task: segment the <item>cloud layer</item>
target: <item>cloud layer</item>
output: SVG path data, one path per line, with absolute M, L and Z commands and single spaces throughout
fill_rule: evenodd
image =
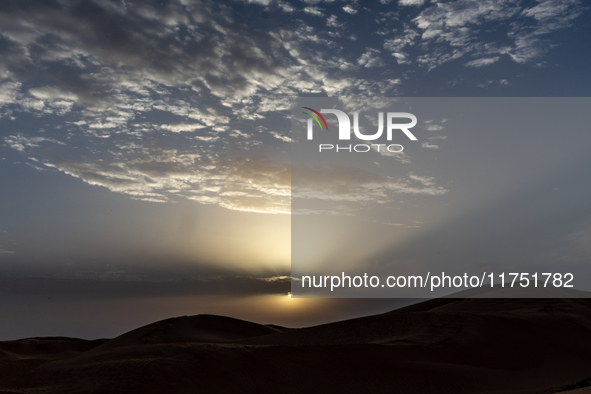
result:
M 53 169 L 136 199 L 159 202 L 173 201 L 177 196 L 241 211 L 281 213 L 289 212 L 290 170 L 286 159 L 268 158 L 286 150 L 290 142 L 288 117 L 291 97 L 309 94 L 366 98 L 400 95 L 400 86 L 409 80 L 402 67 L 426 72 L 452 60 L 480 70 L 509 60 L 518 64 L 537 62 L 554 45 L 548 38 L 553 32 L 569 27 L 584 10 L 579 0 L 540 0 L 533 4 L 512 0 L 461 0 L 439 3 L 416 1 L 383 2 L 382 10 L 371 10 L 356 4 L 309 1 L 300 4 L 274 0 L 228 3 L 194 0 L 148 1 L 137 3 L 118 1 L 35 0 L 31 1 L 5 1 L 0 4 L 0 120 L 37 119 L 40 126 L 2 137 L 5 144 L 26 156 L 29 165 L 38 170 Z M 373 184 L 328 185 L 344 191 L 339 198 L 347 199 L 359 188 L 367 188 L 376 200 L 393 193 L 439 194 L 444 190 L 409 177 L 402 179 L 377 178 Z M 356 30 L 355 18 L 370 18 L 376 21 L 375 31 Z M 422 143 L 424 148 L 440 148 L 431 140 Z M 393 159 L 408 163 L 409 157 L 397 154 Z M 372 47 L 359 43 L 371 37 Z M 261 18 L 261 11 L 278 19 Z

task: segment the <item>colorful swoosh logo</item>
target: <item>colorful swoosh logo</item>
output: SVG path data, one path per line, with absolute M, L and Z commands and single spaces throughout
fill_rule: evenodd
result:
M 311 117 L 316 120 L 316 121 L 319 125 L 321 129 L 322 131 L 323 129 L 323 127 L 318 118 L 319 116 L 327 130 L 328 132 L 328 127 L 326 122 L 323 116 L 317 111 L 311 108 L 307 107 L 303 107 L 303 108 L 313 112 L 314 114 L 307 112 L 302 112 L 305 114 Z M 316 114 L 317 116 L 313 115 Z

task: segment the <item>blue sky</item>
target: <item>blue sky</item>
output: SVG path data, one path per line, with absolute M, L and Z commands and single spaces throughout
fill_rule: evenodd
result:
M 290 241 L 290 105 L 292 97 L 587 97 L 591 84 L 588 71 L 590 20 L 588 5 L 578 0 L 386 1 L 158 1 L 63 1 L 3 1 L 0 5 L 0 196 L 0 276 L 113 281 L 199 281 L 205 278 L 242 278 L 228 286 L 252 294 L 277 294 L 289 288 Z M 584 213 L 565 225 L 563 235 L 583 245 L 591 231 Z M 576 178 L 562 180 L 567 184 L 585 184 L 584 162 Z M 35 313 L 29 310 L 13 316 L 35 320 Z M 212 293 L 196 284 L 196 297 Z M 186 313 L 201 308 L 202 301 L 192 303 Z M 583 188 L 571 192 L 580 198 L 589 191 Z M 438 153 L 444 155 L 447 141 L 440 141 Z M 441 185 L 453 199 L 457 190 Z M 267 287 L 277 281 L 284 283 L 281 289 Z

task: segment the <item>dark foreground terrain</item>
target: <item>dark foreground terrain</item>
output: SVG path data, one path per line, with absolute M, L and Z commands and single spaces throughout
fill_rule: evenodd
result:
M 518 300 L 492 299 L 437 299 L 383 314 L 301 329 L 292 329 L 262 325 L 225 317 L 205 315 L 167 319 L 129 332 L 114 339 L 90 341 L 66 338 L 37 338 L 0 342 L 0 393 L 365 393 L 591 393 L 591 301 L 583 299 L 540 299 Z

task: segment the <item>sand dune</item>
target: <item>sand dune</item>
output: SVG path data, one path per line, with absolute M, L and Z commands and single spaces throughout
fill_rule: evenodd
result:
M 276 393 L 365 393 L 543 393 L 566 392 L 576 394 L 588 392 L 591 384 L 591 301 L 582 299 L 435 299 L 383 314 L 300 329 L 267 326 L 225 317 L 205 315 L 168 319 L 142 327 L 111 340 L 88 341 L 62 338 L 40 338 L 0 343 L 0 393 Z
M 100 346 L 95 350 L 104 350 L 119 347 L 149 344 L 178 343 L 182 342 L 205 343 L 224 343 L 249 338 L 279 333 L 278 329 L 254 323 L 228 317 L 209 315 L 200 315 L 196 316 L 186 316 L 167 319 L 133 330 L 107 342 Z
M 0 342 L 0 360 L 31 359 L 36 359 L 53 360 L 70 358 L 86 352 L 107 341 L 106 339 L 102 339 L 91 341 L 61 337 L 47 337 L 45 338 L 30 338 L 13 341 Z

